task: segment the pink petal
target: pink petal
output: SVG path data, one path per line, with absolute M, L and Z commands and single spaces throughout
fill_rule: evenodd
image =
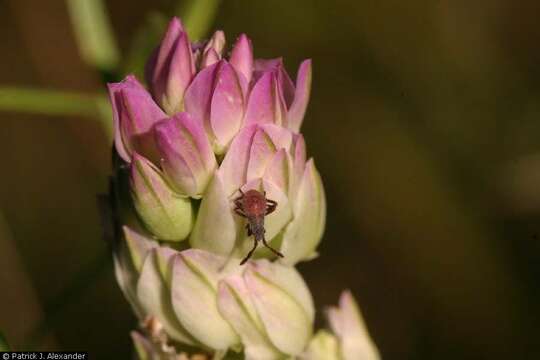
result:
M 276 69 L 281 65 L 283 61 L 281 57 L 280 58 L 268 59 L 256 59 L 254 62 L 254 71 L 260 73 L 262 73 L 272 71 Z
M 231 65 L 223 60 L 220 65 L 216 78 L 216 83 L 211 104 L 210 119 L 212 130 L 219 148 L 224 149 L 241 127 L 244 111 L 244 101 L 241 87 L 236 73 Z
M 174 46 L 175 46 L 180 35 L 184 30 L 181 22 L 179 18 L 175 17 L 170 21 L 167 30 L 160 44 L 159 50 L 157 52 L 154 65 L 152 71 L 153 74 L 152 79 L 154 79 L 155 74 L 159 74 L 163 72 L 163 70 L 166 65 L 170 60 L 170 54 Z
M 272 124 L 263 124 L 258 127 L 262 128 L 269 137 L 276 148 L 277 149 L 283 148 L 290 149 L 292 144 L 293 134 L 290 130 L 280 126 Z
M 289 191 L 291 179 L 292 165 L 289 161 L 290 157 L 285 149 L 281 148 L 283 149 L 278 150 L 268 164 L 265 170 L 264 179 L 270 182 L 280 188 L 286 195 Z
M 227 196 L 231 195 L 246 182 L 246 177 L 250 152 L 251 147 L 255 133 L 257 130 L 257 126 L 249 126 L 243 128 L 234 139 L 231 144 L 219 169 L 222 176 L 224 189 Z
M 209 119 L 211 98 L 214 88 L 214 83 L 218 66 L 218 62 L 203 69 L 197 74 L 188 88 L 185 95 L 185 111 L 193 115 L 194 117 L 203 121 L 206 130 L 209 131 Z
M 294 97 L 295 88 L 293 83 L 290 77 L 285 69 L 282 58 L 277 58 L 273 59 L 259 59 L 255 60 L 255 76 L 257 79 L 261 76 L 266 72 L 274 72 L 277 76 L 279 86 L 282 92 L 288 108 L 292 102 Z
M 301 63 L 297 76 L 295 95 L 289 110 L 288 117 L 289 127 L 294 131 L 298 132 L 302 123 L 309 101 L 311 89 L 312 75 L 312 71 L 311 60 L 309 59 Z
M 157 143 L 162 156 L 162 166 L 165 173 L 172 181 L 177 189 L 183 193 L 193 197 L 202 194 L 216 166 L 216 161 L 206 134 L 200 122 L 196 120 L 188 113 L 181 113 L 169 119 L 162 121 L 156 125 L 155 131 Z
M 287 107 L 288 108 L 290 107 L 293 101 L 295 92 L 295 87 L 292 81 L 283 64 L 281 64 L 278 68 L 277 72 L 278 80 L 279 85 Z
M 286 108 L 282 97 L 279 90 L 276 74 L 271 72 L 265 72 L 256 83 L 253 88 L 250 95 L 247 106 L 245 120 L 245 124 L 261 123 L 274 123 L 281 126 L 284 123 L 286 114 Z
M 245 34 L 241 34 L 237 40 L 233 48 L 230 58 L 230 62 L 231 64 L 239 74 L 242 74 L 248 84 L 251 81 L 253 69 L 253 51 L 251 41 Z
M 138 82 L 134 76 L 130 75 L 123 82 L 108 84 L 109 93 L 113 109 L 113 114 L 115 145 L 118 153 L 124 161 L 130 162 L 132 152 L 137 151 L 153 161 L 157 160 L 157 152 L 153 138 L 152 129 L 154 124 L 158 121 L 166 117 L 162 110 L 155 103 L 144 87 Z
M 262 177 L 267 166 L 277 150 L 268 135 L 263 130 L 259 128 L 254 135 L 250 150 L 247 174 L 247 181 Z
M 220 56 L 217 53 L 213 48 L 209 48 L 204 54 L 202 59 L 201 60 L 200 68 L 202 69 L 211 65 L 218 62 L 220 60 Z
M 186 33 L 182 32 L 171 50 L 170 56 L 168 57 L 169 61 L 162 67 L 161 72 L 154 73 L 154 82 L 153 86 L 155 98 L 160 102 L 162 106 L 168 114 L 173 114 L 179 112 L 183 106 L 183 99 L 185 91 L 192 79 L 195 71 L 192 55 L 190 43 Z

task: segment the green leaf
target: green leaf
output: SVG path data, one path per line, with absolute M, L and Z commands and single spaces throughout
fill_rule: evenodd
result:
M 83 116 L 95 119 L 99 121 L 106 134 L 112 139 L 112 130 L 111 111 L 109 103 L 105 96 L 98 94 L 85 94 L 54 90 L 32 88 L 0 87 L 0 111 L 8 111 L 47 115 L 74 115 Z
M 191 41 L 197 41 L 207 37 L 216 17 L 220 2 L 220 0 L 187 0 L 181 2 L 177 10 L 175 15 L 178 15 L 181 19 L 189 36 Z
M 10 351 L 10 349 L 6 339 L 5 338 L 1 332 L 0 335 L 0 351 Z
M 120 57 L 118 48 L 113 33 L 104 2 L 101 0 L 68 0 L 67 3 L 79 50 L 84 61 L 90 65 L 95 67 L 101 70 L 110 72 L 117 69 Z

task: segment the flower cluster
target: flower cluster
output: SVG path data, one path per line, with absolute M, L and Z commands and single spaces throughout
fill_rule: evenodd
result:
M 320 348 L 330 335 L 312 336 L 314 309 L 310 291 L 293 265 L 314 257 L 324 229 L 326 205 L 322 182 L 313 160 L 307 157 L 304 139 L 299 132 L 309 100 L 311 83 L 311 60 L 306 60 L 300 64 L 295 83 L 291 80 L 281 59 L 254 59 L 251 42 L 246 35 L 240 35 L 233 46 L 229 56 L 225 56 L 225 34 L 219 30 L 205 43 L 191 43 L 180 21 L 175 18 L 170 23 L 162 41 L 151 57 L 146 68 L 147 89 L 133 75 L 108 87 L 113 110 L 115 155 L 114 197 L 119 240 L 114 252 L 116 277 L 125 295 L 143 325 L 144 333 L 134 332 L 133 338 L 141 358 L 163 359 L 182 358 L 197 351 L 219 358 L 231 353 L 242 353 L 246 359 L 276 359 L 296 357 L 323 359 Z M 253 239 L 250 224 L 235 212 L 235 199 L 252 189 L 276 206 L 260 219 L 262 241 L 285 256 L 281 257 L 261 246 L 243 267 L 240 261 L 260 239 Z M 349 327 L 338 325 L 337 314 L 330 319 L 342 354 L 352 354 Z
M 294 268 L 264 259 L 252 261 L 241 267 L 236 263 L 225 264 L 226 259 L 218 255 L 198 249 L 179 251 L 163 246 L 125 227 L 124 231 L 127 247 L 115 260 L 117 277 L 135 311 L 141 319 L 151 318 L 162 327 L 170 340 L 213 352 L 225 352 L 229 349 L 243 349 L 247 359 L 276 359 L 287 355 L 301 353 L 311 337 L 314 314 L 314 306 L 309 290 L 301 277 Z
M 250 40 L 244 34 L 238 38 L 228 60 L 222 57 L 226 38 L 220 30 L 205 44 L 191 44 L 178 19 L 173 19 L 162 42 L 147 66 L 147 75 L 150 93 L 131 75 L 121 82 L 109 85 L 115 125 L 115 147 L 119 156 L 130 169 L 130 185 L 134 207 L 147 230 L 160 240 L 175 242 L 189 238 L 190 246 L 224 255 L 240 257 L 251 245 L 240 220 L 231 209 L 232 200 L 241 190 L 256 189 L 278 203 L 277 210 L 266 219 L 266 240 L 287 255 L 284 260 L 288 265 L 313 257 L 324 227 L 325 203 L 321 180 L 312 159 L 307 160 L 304 139 L 298 132 L 308 103 L 311 79 L 311 63 L 308 59 L 301 64 L 295 85 L 285 70 L 281 59 L 264 60 L 254 59 Z M 255 254 L 268 257 L 268 253 L 262 250 Z

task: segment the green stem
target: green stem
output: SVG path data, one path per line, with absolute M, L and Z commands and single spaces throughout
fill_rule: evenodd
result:
M 181 18 L 191 40 L 192 41 L 197 41 L 203 39 L 208 36 L 208 34 L 216 17 L 220 2 L 220 0 L 188 0 L 186 1 L 182 1 L 176 12 Z
M 119 52 L 103 0 L 67 0 L 67 4 L 80 53 L 83 60 L 88 64 L 106 72 L 112 72 L 118 68 L 120 57 Z
M 0 87 L 0 111 L 8 111 L 47 115 L 58 115 L 65 116 L 74 115 L 87 117 L 98 120 L 108 136 L 112 136 L 111 119 L 110 107 L 107 100 L 103 95 L 97 94 L 84 94 L 54 90 L 30 88 L 6 87 Z
M 0 335 L 0 351 L 10 351 L 10 349 L 6 339 L 5 338 L 1 332 Z

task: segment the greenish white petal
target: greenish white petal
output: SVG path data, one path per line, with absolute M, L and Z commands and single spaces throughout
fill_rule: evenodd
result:
M 278 285 L 274 283 L 257 272 L 256 268 L 249 266 L 245 271 L 244 278 L 252 300 L 269 337 L 271 341 L 281 352 L 292 355 L 296 355 L 300 354 L 308 342 L 312 331 L 312 324 L 308 314 L 300 302 Z
M 190 244 L 195 248 L 212 252 L 221 255 L 229 255 L 233 249 L 236 237 L 236 226 L 233 218 L 231 206 L 232 202 L 227 196 L 224 190 L 220 173 L 216 172 L 201 203 L 195 224 L 190 239 Z
M 321 239 L 322 233 L 324 227 L 325 207 L 324 193 L 320 179 L 312 158 L 306 165 L 293 208 L 293 220 L 288 224 L 284 234 L 283 242 L 281 250 L 286 256 L 280 260 L 285 264 L 292 265 L 313 255 L 317 246 Z
M 300 360 L 342 360 L 341 356 L 338 342 L 335 336 L 325 330 L 319 330 L 315 335 L 310 341 L 308 346 L 304 353 L 300 356 Z
M 187 237 L 192 227 L 193 221 L 193 212 L 191 202 L 189 198 L 181 197 L 172 190 L 166 182 L 163 177 L 160 170 L 149 161 L 140 155 L 133 154 L 130 182 L 133 203 L 140 217 L 150 231 L 160 239 L 170 241 L 181 241 Z
M 133 265 L 138 272 L 140 272 L 142 268 L 145 259 L 150 250 L 160 245 L 156 241 L 145 236 L 133 230 L 127 226 L 123 226 L 123 230 L 126 243 L 130 253 Z
M 219 271 L 224 259 L 210 253 L 192 249 L 182 252 L 174 257 L 171 288 L 173 309 L 184 328 L 198 341 L 210 348 L 223 350 L 231 347 L 239 342 L 238 336 L 219 312 L 217 306 L 217 285 L 219 278 Z
M 344 291 L 340 298 L 339 307 L 334 307 L 329 309 L 327 314 L 331 328 L 338 338 L 342 355 L 344 360 L 355 360 L 359 359 L 366 360 L 379 360 L 380 356 L 376 347 L 369 335 L 359 308 L 352 295 L 349 291 Z
M 163 326 L 168 335 L 175 340 L 186 344 L 195 345 L 196 343 L 179 322 L 174 313 L 171 302 L 170 292 L 161 275 L 158 265 L 156 254 L 156 250 L 153 250 L 146 258 L 144 262 L 137 286 L 137 295 L 143 309 L 147 316 L 155 317 Z
M 222 280 L 219 285 L 218 296 L 218 306 L 221 313 L 227 320 L 239 335 L 242 341 L 246 360 L 271 360 L 283 358 L 283 354 L 270 342 L 263 324 L 260 319 L 254 304 L 251 300 L 249 292 L 242 277 L 238 275 L 234 275 Z

